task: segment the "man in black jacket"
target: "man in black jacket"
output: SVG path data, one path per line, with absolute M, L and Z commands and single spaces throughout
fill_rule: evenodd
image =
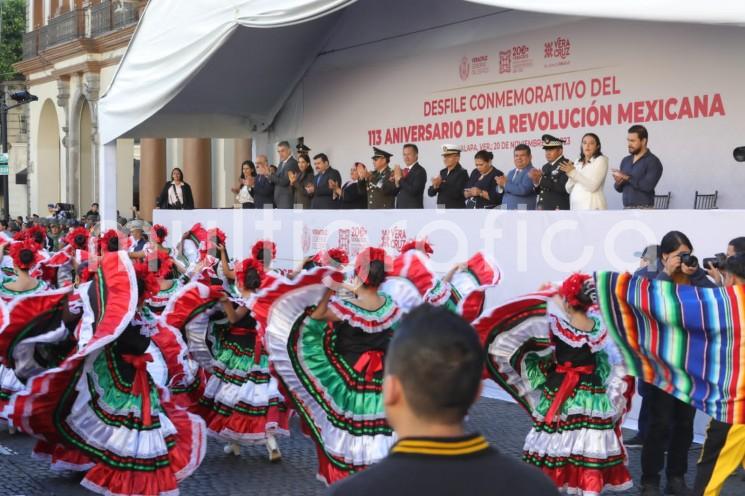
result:
M 268 158 L 264 155 L 258 155 L 255 163 L 257 175 L 255 181 L 253 194 L 254 198 L 254 204 L 256 209 L 270 208 L 274 208 L 274 192 L 275 186 L 270 179 L 270 171 L 268 163 Z
M 400 166 L 396 165 L 393 170 L 393 177 L 396 188 L 396 209 L 423 209 L 423 195 L 426 187 L 427 177 L 426 171 L 418 162 L 418 147 L 414 144 L 405 144 L 403 148 L 403 156 L 406 167 L 402 169 Z
M 307 186 L 307 190 L 312 196 L 311 205 L 311 209 L 338 209 L 340 206 L 340 200 L 335 192 L 341 182 L 341 177 L 339 172 L 331 167 L 327 155 L 322 152 L 314 156 L 314 165 L 316 172 L 313 183 Z
M 563 145 L 565 141 L 545 133 L 542 137 L 543 148 L 548 162 L 543 166 L 541 171 L 535 171 L 532 176 L 538 195 L 536 208 L 539 210 L 570 210 L 569 194 L 566 189 L 568 178 L 567 174 L 560 170 L 560 165 L 567 160 L 563 155 Z
M 408 495 L 445 496 L 459 495 L 480 496 L 495 495 L 558 496 L 558 491 L 548 477 L 539 470 L 501 452 L 478 433 L 467 431 L 464 420 L 470 408 L 480 395 L 484 355 L 477 332 L 460 317 L 442 307 L 435 307 L 425 304 L 414 309 L 402 319 L 388 347 L 385 358 L 383 389 L 383 400 L 387 419 L 399 438 L 386 459 L 330 487 L 329 496 L 391 496 Z
M 336 191 L 336 196 L 340 198 L 342 209 L 367 209 L 367 197 L 366 192 L 363 188 L 362 184 L 359 180 L 359 168 L 365 168 L 365 165 L 357 161 L 350 171 L 350 180 L 346 182 L 343 186 L 338 187 Z
M 465 208 L 465 201 L 464 192 L 468 179 L 468 174 L 459 162 L 460 156 L 460 149 L 454 145 L 443 145 L 442 152 L 443 161 L 446 167 L 441 170 L 439 174 L 432 179 L 432 184 L 428 190 L 428 195 L 431 197 L 437 196 L 437 204 L 438 208 L 456 209 L 461 209 Z

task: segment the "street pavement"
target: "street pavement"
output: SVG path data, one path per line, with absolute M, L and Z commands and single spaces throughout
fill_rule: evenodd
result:
M 324 494 L 325 487 L 315 479 L 316 456 L 312 442 L 301 435 L 295 422 L 291 437 L 279 440 L 284 459 L 278 464 L 269 464 L 264 446 L 244 448 L 240 457 L 224 454 L 220 443 L 210 440 L 206 458 L 198 470 L 181 484 L 181 495 L 186 496 L 213 496 L 288 495 L 307 496 Z M 0 435 L 0 496 L 72 496 L 93 494 L 79 486 L 81 475 L 68 472 L 52 472 L 46 463 L 31 459 L 30 453 L 33 442 L 28 436 L 17 434 L 12 436 L 3 431 Z M 517 405 L 493 399 L 482 398 L 474 408 L 468 421 L 470 428 L 484 434 L 496 448 L 515 457 L 519 457 L 524 439 L 530 427 L 528 415 Z M 745 496 L 745 482 L 741 471 L 728 480 L 722 496 Z M 630 449 L 629 454 L 630 467 L 636 483 L 640 474 L 640 449 Z M 696 461 L 701 447 L 695 444 L 689 455 L 689 483 L 692 484 Z M 620 494 L 638 494 L 638 486 L 631 490 Z M 495 487 L 495 495 L 500 493 Z

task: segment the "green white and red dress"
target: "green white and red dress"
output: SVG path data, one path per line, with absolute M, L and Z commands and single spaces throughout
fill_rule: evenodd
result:
M 629 408 L 633 387 L 625 366 L 615 350 L 599 315 L 593 311 L 588 314 L 596 325 L 588 332 L 573 327 L 551 293 L 537 293 L 516 299 L 483 313 L 473 324 L 481 336 L 488 352 L 487 369 L 489 376 L 497 382 L 529 412 L 533 420 L 533 426 L 526 438 L 523 450 L 523 459 L 543 470 L 561 490 L 572 495 L 595 496 L 605 491 L 623 491 L 633 486 L 627 465 L 627 455 L 622 442 L 620 427 L 623 417 Z
M 206 430 L 203 420 L 172 404 L 168 391 L 157 386 L 147 373 L 149 335 L 155 332 L 153 322 L 137 314 L 137 285 L 133 268 L 125 251 L 105 255 L 86 296 L 95 316 L 93 335 L 85 346 L 57 367 L 32 378 L 27 389 L 17 394 L 10 405 L 12 423 L 21 430 L 39 439 L 35 454 L 64 462 L 63 468 L 87 471 L 80 485 L 100 494 L 111 495 L 171 496 L 179 493 L 178 482 L 192 473 L 202 461 L 206 450 Z
M 7 359 L 0 360 L 0 423 L 5 423 L 5 419 L 2 413 L 3 410 L 9 402 L 12 395 L 24 388 L 23 384 L 16 375 L 12 367 L 5 366 L 12 358 L 9 354 L 13 352 L 9 349 Z M 37 294 L 48 289 L 48 285 L 40 279 L 34 288 L 24 291 L 15 291 L 7 288 L 6 283 L 12 281 L 14 277 L 7 277 L 0 284 L 0 300 L 7 304 L 20 297 Z
M 199 412 L 206 421 L 209 434 L 221 440 L 245 444 L 262 444 L 266 442 L 267 433 L 289 435 L 289 415 L 278 387 L 278 379 L 271 374 L 268 355 L 264 351 L 263 338 L 250 312 L 238 322 L 227 327 L 216 328 L 213 347 L 214 357 L 211 374 L 199 403 Z
M 292 398 L 295 408 L 309 428 L 310 434 L 316 445 L 319 464 L 317 478 L 331 484 L 384 458 L 395 441 L 394 434 L 385 417 L 382 394 L 382 378 L 383 362 L 388 343 L 402 316 L 401 311 L 390 296 L 382 293 L 385 302 L 375 311 L 368 311 L 349 301 L 332 298 L 328 308 L 342 320 L 336 324 L 312 319 L 309 315 L 326 290 L 326 282 L 330 277 L 339 282 L 343 279 L 342 273 L 327 267 L 319 267 L 303 272 L 291 281 L 283 279 L 266 288 L 256 300 L 253 309 L 257 319 L 266 329 L 266 345 L 275 370 Z

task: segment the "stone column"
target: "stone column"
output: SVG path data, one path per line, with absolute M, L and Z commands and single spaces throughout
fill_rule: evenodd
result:
M 166 139 L 142 138 L 140 142 L 139 194 L 139 206 L 141 218 L 150 221 L 152 220 L 152 212 L 156 203 L 156 198 L 160 193 L 166 181 Z
M 184 179 L 191 187 L 195 203 L 194 207 L 204 209 L 212 208 L 211 140 L 208 138 L 187 138 L 183 140 L 183 165 Z

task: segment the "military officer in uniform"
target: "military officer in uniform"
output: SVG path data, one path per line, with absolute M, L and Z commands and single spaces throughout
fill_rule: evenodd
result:
M 367 192 L 367 209 L 391 209 L 395 207 L 396 188 L 395 184 L 391 179 L 392 170 L 390 169 L 389 165 L 392 154 L 378 148 L 374 148 L 374 153 L 372 158 L 374 170 L 370 173 L 365 167 L 358 167 L 358 171 L 360 183 L 360 187 Z
M 307 146 L 304 142 L 304 137 L 299 137 L 298 140 L 296 147 L 296 151 L 298 156 L 302 154 L 309 155 L 311 150 L 311 148 Z
M 531 171 L 531 176 L 538 195 L 536 209 L 541 210 L 570 210 L 569 194 L 566 189 L 568 178 L 567 174 L 560 170 L 560 165 L 567 160 L 563 155 L 563 145 L 565 141 L 545 133 L 542 137 L 542 143 L 546 158 L 548 162 L 539 170 Z

